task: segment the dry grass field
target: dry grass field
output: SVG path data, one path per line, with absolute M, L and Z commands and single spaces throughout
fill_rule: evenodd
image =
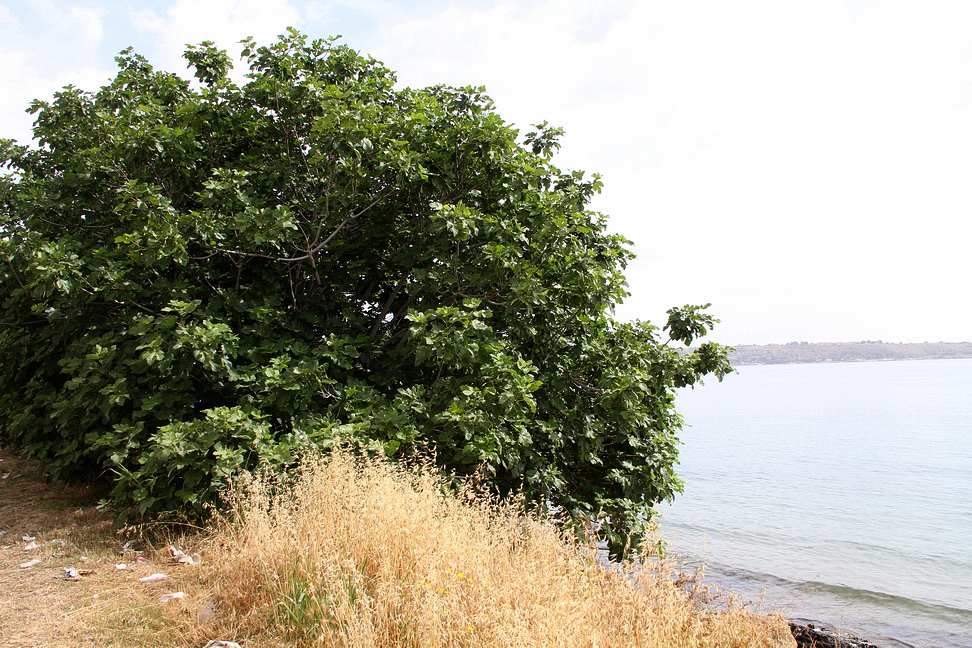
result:
M 0 647 L 70 646 L 204 646 L 212 640 L 236 641 L 244 648 L 296 646 L 373 647 L 410 646 L 514 647 L 771 647 L 796 645 L 783 618 L 756 614 L 743 607 L 712 601 L 708 591 L 664 562 L 652 560 L 638 570 L 605 570 L 585 548 L 563 539 L 553 526 L 474 492 L 448 494 L 432 470 L 408 470 L 338 454 L 328 462 L 310 460 L 288 484 L 257 479 L 240 490 L 212 526 L 182 537 L 143 533 L 139 552 L 118 553 L 128 538 L 93 508 L 96 492 L 49 487 L 29 477 L 29 466 L 5 452 L 0 468 L 0 512 L 3 550 L 0 555 Z M 199 558 L 199 564 L 174 562 L 168 548 L 171 544 Z M 66 567 L 92 571 L 74 581 L 63 578 Z M 144 583 L 138 579 L 160 572 L 166 579 Z M 25 551 L 25 537 L 36 537 L 37 548 Z M 160 603 L 160 597 L 178 592 L 182 597 Z M 41 562 L 25 569 L 18 566 L 36 558 Z

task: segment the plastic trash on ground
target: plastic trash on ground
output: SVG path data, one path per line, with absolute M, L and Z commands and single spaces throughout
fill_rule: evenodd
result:
M 215 617 L 217 603 L 210 601 L 206 601 L 197 613 L 196 618 L 198 624 L 204 625 L 212 621 Z
M 33 559 L 33 560 L 23 563 L 19 564 L 19 568 L 24 569 L 29 568 L 35 565 L 40 563 L 42 561 L 39 559 Z
M 184 592 L 179 591 L 172 593 L 163 595 L 159 599 L 159 603 L 167 603 L 173 600 L 183 599 L 185 596 Z
M 136 551 L 135 547 L 141 542 L 139 539 L 133 539 L 126 542 L 122 547 L 119 554 L 123 555 L 127 553 Z
M 81 581 L 86 576 L 96 573 L 94 570 L 88 569 L 78 569 L 74 567 L 66 567 L 63 574 L 59 577 L 63 580 L 72 581 Z
M 155 573 L 148 576 L 139 578 L 139 582 L 148 583 L 160 581 L 164 580 L 168 577 L 164 574 L 160 573 Z
M 30 541 L 25 547 L 24 545 L 23 551 L 29 551 L 38 548 L 39 544 L 38 546 L 36 542 Z
M 183 564 L 197 565 L 199 562 L 198 556 L 189 556 L 174 546 L 169 546 L 168 549 L 172 562 Z
M 231 641 L 216 640 L 212 640 L 202 648 L 242 648 L 239 643 Z

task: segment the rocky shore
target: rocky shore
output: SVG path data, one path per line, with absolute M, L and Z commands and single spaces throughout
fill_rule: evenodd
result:
M 879 646 L 854 636 L 839 632 L 835 629 L 821 627 L 811 623 L 803 624 L 791 621 L 789 625 L 794 638 L 797 643 L 798 648 L 882 648 Z

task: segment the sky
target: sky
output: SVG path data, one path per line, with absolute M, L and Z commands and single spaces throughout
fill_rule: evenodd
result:
M 542 120 L 565 129 L 557 166 L 602 174 L 606 186 L 590 207 L 610 216 L 610 229 L 631 239 L 637 258 L 626 270 L 631 295 L 615 313 L 620 320 L 642 319 L 662 326 L 670 306 L 707 303 L 720 321 L 710 339 L 727 344 L 883 340 L 887 342 L 972 341 L 972 4 L 966 1 L 820 0 L 547 1 L 219 0 L 0 0 L 0 137 L 30 142 L 32 117 L 24 112 L 33 99 L 47 99 L 66 83 L 94 91 L 115 75 L 114 55 L 130 45 L 158 68 L 189 76 L 182 54 L 186 44 L 212 40 L 239 61 L 239 40 L 248 36 L 268 45 L 290 25 L 312 37 L 342 36 L 345 43 L 395 69 L 401 86 L 484 85 L 503 118 L 525 131 Z

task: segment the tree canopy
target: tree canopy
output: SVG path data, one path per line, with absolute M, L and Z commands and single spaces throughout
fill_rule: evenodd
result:
M 499 495 L 520 492 L 530 501 L 558 506 L 578 519 L 598 518 L 615 546 L 637 537 L 654 504 L 678 492 L 675 389 L 730 370 L 724 347 L 706 342 L 689 353 L 681 347 L 706 334 L 715 321 L 699 305 L 672 309 L 665 333 L 647 323 L 619 323 L 612 318 L 614 306 L 627 295 L 623 271 L 631 256 L 626 239 L 606 233 L 606 217 L 587 208 L 600 179 L 553 166 L 559 130 L 543 124 L 523 135 L 500 117 L 481 87 L 396 88 L 392 71 L 333 39 L 311 40 L 293 30 L 268 47 L 242 41 L 248 81 L 239 87 L 229 78 L 230 58 L 207 41 L 185 52 L 197 82 L 157 70 L 130 49 L 119 54 L 117 77 L 94 94 L 69 86 L 48 102 L 34 102 L 36 147 L 0 140 L 0 264 L 0 441 L 42 458 L 52 479 L 111 477 L 114 503 L 143 513 L 202 509 L 240 470 L 291 465 L 303 449 L 350 442 L 394 457 L 429 456 L 457 475 L 481 474 Z

